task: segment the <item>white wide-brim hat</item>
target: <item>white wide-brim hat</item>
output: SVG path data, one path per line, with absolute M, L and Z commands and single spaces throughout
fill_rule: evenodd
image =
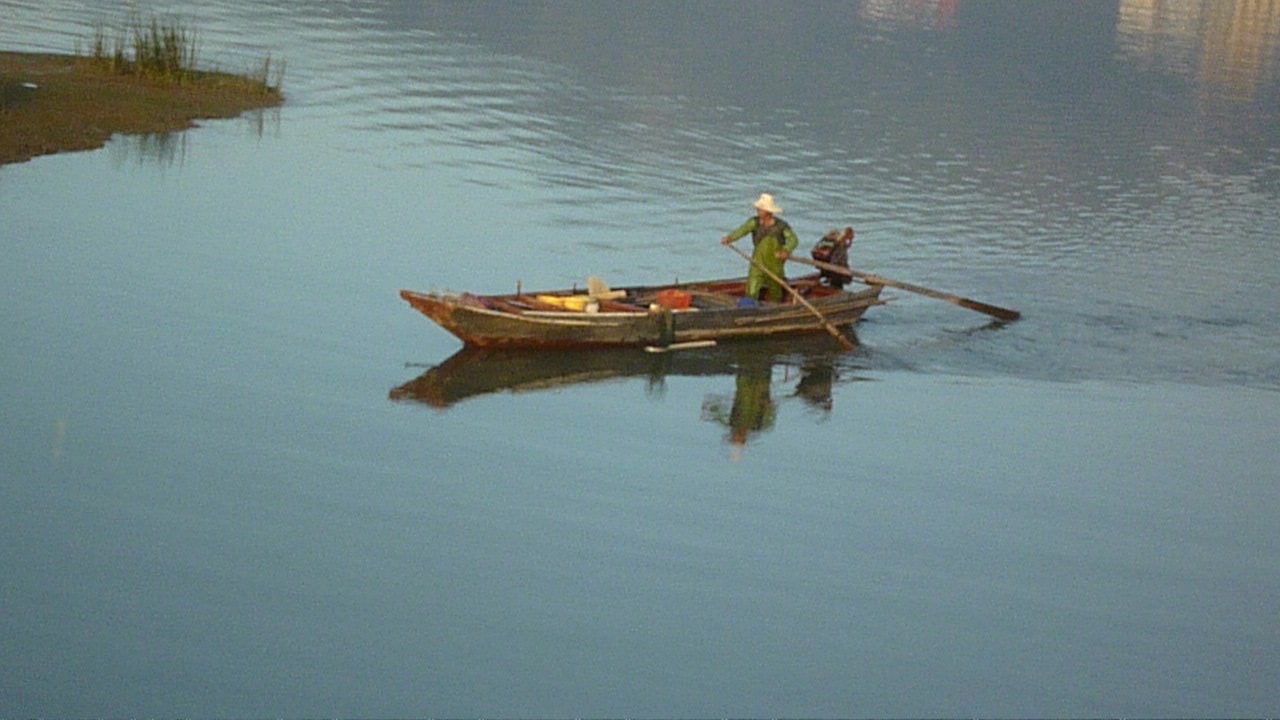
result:
M 753 204 L 754 208 L 776 215 L 780 215 L 783 209 L 777 205 L 773 196 L 768 193 L 762 193 L 759 197 Z

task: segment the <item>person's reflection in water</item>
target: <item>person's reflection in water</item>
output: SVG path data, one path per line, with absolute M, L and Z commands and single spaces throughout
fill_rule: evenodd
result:
M 772 363 L 769 357 L 747 357 L 738 367 L 735 380 L 735 392 L 731 405 L 726 413 L 723 398 L 711 397 L 704 401 L 703 418 L 729 426 L 728 440 L 734 447 L 734 460 L 740 456 L 741 450 L 752 436 L 772 428 L 776 419 L 776 406 L 771 394 Z
M 730 411 L 729 422 L 731 430 L 730 436 L 733 444 L 743 446 L 752 435 L 772 428 L 776 420 L 776 407 L 771 394 L 772 365 L 767 361 L 761 362 L 750 362 L 740 367 L 736 376 L 734 400 Z
M 796 387 L 795 395 L 799 397 L 810 407 L 826 414 L 831 412 L 833 405 L 833 385 L 836 378 L 836 371 L 834 365 L 830 359 L 815 358 L 806 361 L 803 365 L 801 371 L 801 378 Z
M 748 442 L 756 436 L 773 428 L 776 422 L 777 406 L 772 394 L 773 359 L 768 356 L 745 358 L 737 367 L 735 378 L 735 392 L 731 402 L 723 396 L 708 396 L 703 403 L 703 419 L 723 424 L 730 429 L 726 439 L 733 447 L 732 458 L 737 461 Z M 800 371 L 800 378 L 795 387 L 794 396 L 799 398 L 810 408 L 829 416 L 833 407 L 833 385 L 838 376 L 832 357 L 813 357 L 805 360 Z

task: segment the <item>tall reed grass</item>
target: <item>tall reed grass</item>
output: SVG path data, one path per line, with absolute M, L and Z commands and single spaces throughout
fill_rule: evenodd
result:
M 252 82 L 261 86 L 267 90 L 278 90 L 282 87 L 286 64 L 280 60 L 274 60 L 269 52 L 259 67 L 248 74 L 247 78 Z
M 156 18 L 147 23 L 135 18 L 125 32 L 109 38 L 106 30 L 99 28 L 95 34 L 91 50 L 93 60 L 115 72 L 180 84 L 194 79 L 197 66 L 197 46 L 195 33 L 176 21 L 168 21 L 163 24 Z
M 148 24 L 135 17 L 124 32 L 109 36 L 105 29 L 99 28 L 95 33 L 90 50 L 90 57 L 95 63 L 116 73 L 176 84 L 190 83 L 203 75 L 197 68 L 197 34 L 176 20 L 161 21 L 153 18 Z M 279 91 L 283 80 L 284 65 L 268 56 L 260 68 L 238 77 L 265 92 Z

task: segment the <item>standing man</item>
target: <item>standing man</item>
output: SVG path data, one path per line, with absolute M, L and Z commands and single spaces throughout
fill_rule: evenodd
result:
M 757 262 L 780 277 L 784 277 L 784 263 L 798 244 L 798 238 L 789 225 L 779 217 L 782 211 L 771 194 L 763 192 L 753 204 L 757 214 L 722 239 L 722 244 L 728 245 L 750 233 L 752 237 L 754 248 L 752 265 L 748 277 L 746 291 L 747 296 L 757 300 L 763 300 L 765 295 L 774 302 L 781 302 L 785 296 L 783 287 L 758 267 Z

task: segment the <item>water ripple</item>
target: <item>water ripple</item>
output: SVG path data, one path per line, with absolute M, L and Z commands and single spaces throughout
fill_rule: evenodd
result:
M 393 182 L 442 183 L 501 196 L 501 211 L 539 230 L 533 242 L 546 253 L 611 252 L 619 265 L 669 274 L 676 256 L 683 272 L 721 272 L 727 263 L 713 239 L 749 214 L 748 201 L 763 189 L 778 193 L 805 245 L 832 226 L 857 226 L 856 262 L 875 271 L 1022 308 L 1029 320 L 1001 338 L 1027 350 L 993 364 L 1089 372 L 1182 377 L 1207 366 L 1215 378 L 1275 378 L 1269 338 L 1280 335 L 1274 268 L 1280 267 L 1280 144 L 1275 119 L 1276 34 L 1249 12 L 1244 29 L 1259 30 L 1251 98 L 1215 89 L 1244 75 L 1196 76 L 1198 45 L 1175 27 L 1171 39 L 1147 33 L 1141 17 L 1124 16 L 1095 59 L 1098 71 L 1072 75 L 1017 46 L 995 56 L 965 13 L 927 35 L 899 34 L 912 15 L 868 15 L 868 24 L 812 29 L 846 33 L 838 45 L 804 61 L 804 83 L 784 72 L 744 75 L 743 67 L 764 67 L 747 48 L 734 57 L 705 52 L 706 34 L 579 27 L 599 15 L 585 9 L 569 28 L 557 8 L 486 6 L 488 14 L 444 5 L 338 2 L 297 7 L 285 2 L 149 3 L 145 10 L 183 18 L 198 29 L 201 55 L 225 69 L 251 68 L 268 55 L 287 64 L 284 132 L 312 138 L 350 163 L 369 166 Z M 71 1 L 0 0 L 0 40 L 11 49 L 67 52 L 91 38 L 94 29 L 127 24 L 132 9 Z M 893 325 L 875 325 L 881 344 L 943 341 L 927 328 L 961 323 L 954 310 L 900 297 Z M 938 363 L 969 367 L 974 359 L 941 352 Z M 769 98 L 770 113 L 757 112 L 758 97 Z

